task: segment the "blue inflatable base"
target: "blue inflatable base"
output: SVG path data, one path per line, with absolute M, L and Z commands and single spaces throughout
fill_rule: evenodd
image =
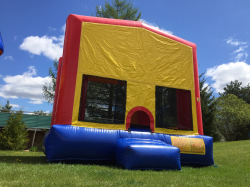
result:
M 133 160 L 134 165 L 123 162 L 123 158 L 120 154 L 117 153 L 117 150 L 121 150 L 118 145 L 121 140 L 119 139 L 135 139 L 148 140 L 146 141 L 152 140 L 152 143 L 144 143 L 144 147 L 149 147 L 149 148 L 141 149 L 129 148 L 135 151 L 140 151 L 146 156 L 148 155 L 152 158 L 156 158 L 154 154 L 150 152 L 150 148 L 154 140 L 159 140 L 156 142 L 161 142 L 165 144 L 158 144 L 166 148 L 163 152 L 168 149 L 171 150 L 173 149 L 169 147 L 173 147 L 171 141 L 171 135 L 156 133 L 133 131 L 130 132 L 121 130 L 114 130 L 90 128 L 80 127 L 68 125 L 53 125 L 45 136 L 43 143 L 44 151 L 46 155 L 48 161 L 69 161 L 94 160 L 98 161 L 107 160 L 114 161 L 118 159 L 116 153 L 119 157 L 125 168 L 131 167 L 140 169 L 139 166 L 135 166 L 135 162 L 139 161 L 139 157 Z M 204 140 L 205 148 L 205 155 L 193 154 L 180 154 L 180 160 L 181 164 L 186 164 L 193 165 L 191 164 L 208 165 L 214 165 L 213 154 L 213 141 L 212 137 L 199 135 L 197 136 L 182 136 L 184 137 L 197 138 L 201 138 Z M 150 167 L 146 169 L 155 169 L 150 166 Z M 128 140 L 126 144 L 132 143 Z M 163 154 L 163 157 L 167 157 L 167 156 Z M 169 169 L 169 167 L 165 167 L 165 169 Z M 163 162 L 162 160 L 159 162 Z M 145 166 L 146 168 L 146 161 Z

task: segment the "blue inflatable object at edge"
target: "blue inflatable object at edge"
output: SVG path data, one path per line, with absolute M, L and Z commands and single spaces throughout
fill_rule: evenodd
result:
M 181 169 L 180 164 L 185 164 L 214 165 L 213 154 L 213 138 L 208 136 L 199 135 L 195 136 L 182 136 L 180 137 L 201 138 L 204 140 L 205 148 L 205 155 L 195 154 L 188 154 L 178 153 L 180 152 L 179 148 L 172 146 L 171 140 L 171 136 L 177 136 L 157 133 L 131 131 L 100 129 L 80 127 L 68 125 L 53 125 L 44 137 L 43 146 L 48 161 L 86 160 L 111 160 L 116 161 L 117 164 L 129 169 L 174 169 L 179 170 Z
M 4 52 L 4 47 L 2 37 L 0 32 L 0 57 Z

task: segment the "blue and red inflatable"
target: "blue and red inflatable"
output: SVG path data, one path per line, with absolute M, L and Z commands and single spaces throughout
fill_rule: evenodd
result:
M 83 160 L 104 160 L 115 161 L 117 165 L 129 169 L 168 169 L 181 170 L 181 165 L 185 164 L 194 165 L 213 165 L 213 137 L 204 136 L 203 129 L 200 98 L 198 64 L 195 44 L 151 27 L 141 22 L 74 15 L 70 15 L 67 20 L 64 45 L 63 56 L 59 60 L 51 127 L 44 139 L 44 151 L 48 161 Z
M 4 52 L 4 47 L 2 37 L 0 32 L 0 57 Z

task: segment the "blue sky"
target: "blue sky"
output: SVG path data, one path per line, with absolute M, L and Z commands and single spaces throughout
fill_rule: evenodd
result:
M 52 105 L 47 103 L 43 98 L 42 91 L 42 85 L 49 80 L 48 75 L 48 68 L 53 65 L 53 60 L 62 56 L 64 30 L 66 19 L 69 14 L 74 14 L 90 16 L 95 13 L 95 7 L 106 4 L 104 0 L 46 0 L 42 1 L 26 0 L 0 0 L 0 31 L 4 40 L 5 52 L 0 58 L 0 102 L 3 106 L 8 99 L 15 110 L 22 108 L 26 111 L 33 111 L 37 110 L 52 111 Z M 205 73 L 207 79 L 207 83 L 212 87 L 215 94 L 223 90 L 223 87 L 231 81 L 236 79 L 240 81 L 245 85 L 250 82 L 250 64 L 248 56 L 250 52 L 248 47 L 250 40 L 250 0 L 244 0 L 239 1 L 233 0 L 223 0 L 219 1 L 215 0 L 206 1 L 194 0 L 146 0 L 133 0 L 134 6 L 139 8 L 142 14 L 142 21 L 166 31 L 170 32 L 175 35 L 196 44 L 197 48 L 199 68 L 199 73 Z

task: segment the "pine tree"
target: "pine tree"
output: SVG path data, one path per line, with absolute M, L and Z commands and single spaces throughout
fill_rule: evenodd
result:
M 100 17 L 118 19 L 129 20 L 138 21 L 141 17 L 141 12 L 138 13 L 139 8 L 133 8 L 133 3 L 131 2 L 127 2 L 126 0 L 120 1 L 122 0 L 112 0 L 112 5 L 109 4 L 109 2 L 105 1 L 105 6 L 96 6 L 96 17 Z
M 47 102 L 53 104 L 54 100 L 55 91 L 56 85 L 57 74 L 58 66 L 58 62 L 55 60 L 53 64 L 53 68 L 50 67 L 49 70 L 49 75 L 51 79 L 51 82 L 49 83 L 45 83 L 45 85 L 43 85 L 43 96 Z
M 26 147 L 26 143 L 29 141 L 28 136 L 28 131 L 26 130 L 25 129 L 26 126 L 24 121 L 22 121 L 22 117 L 23 113 L 22 111 L 19 111 L 15 113 L 12 112 L 7 121 L 7 125 L 5 126 L 4 126 L 3 130 L 0 134 L 0 145 L 1 149 L 21 150 L 22 150 Z
M 7 103 L 7 104 L 2 107 L 1 112 L 11 112 L 9 111 L 13 108 L 12 107 L 9 102 L 8 100 Z
M 216 141 L 220 139 L 219 135 L 218 135 L 215 123 L 216 107 L 216 100 L 211 89 L 212 88 L 207 85 L 207 86 L 204 85 L 207 79 L 203 78 L 204 73 L 202 73 L 199 77 L 200 94 L 201 100 L 202 118 L 203 122 L 203 126 L 204 134 L 210 136 L 211 136 L 215 139 L 213 140 Z

